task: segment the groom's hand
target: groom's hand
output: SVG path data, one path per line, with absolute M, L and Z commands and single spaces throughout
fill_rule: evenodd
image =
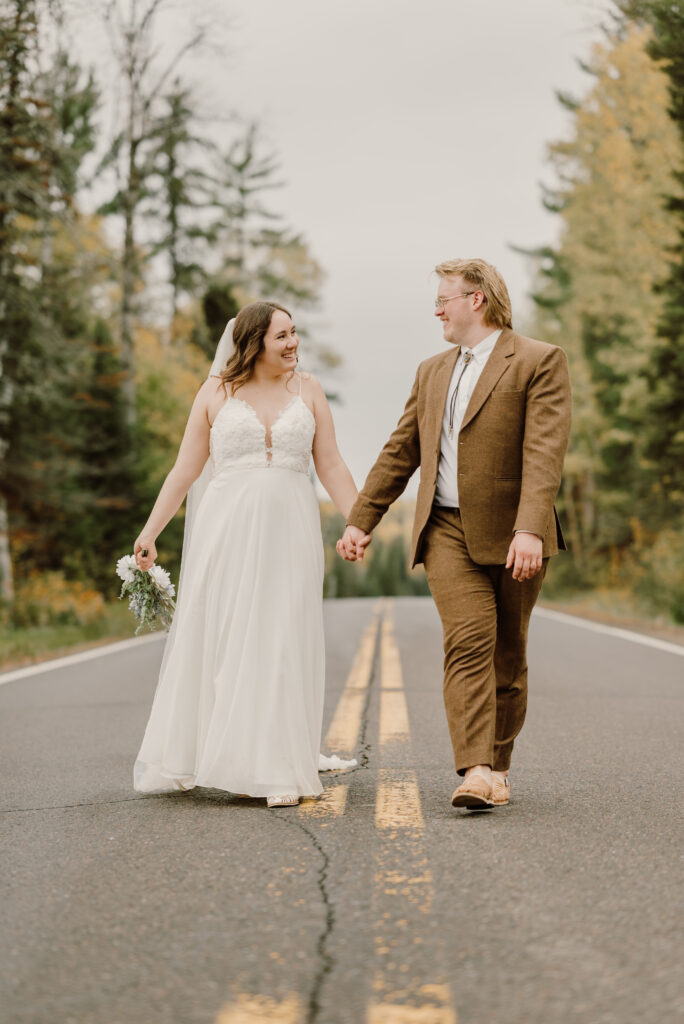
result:
M 541 570 L 542 562 L 543 542 L 537 535 L 527 532 L 517 532 L 514 537 L 508 551 L 506 569 L 513 567 L 512 577 L 521 582 L 534 576 Z
M 370 544 L 372 537 L 359 528 L 349 524 L 345 530 L 343 537 L 337 541 L 336 548 L 337 553 L 344 559 L 349 561 L 362 560 L 364 556 L 366 547 Z

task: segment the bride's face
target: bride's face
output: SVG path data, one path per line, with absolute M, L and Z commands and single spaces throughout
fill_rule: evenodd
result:
M 299 342 L 295 327 L 289 315 L 279 310 L 274 310 L 268 330 L 264 338 L 264 347 L 258 358 L 258 362 L 265 368 L 271 370 L 275 373 L 283 373 L 296 367 Z

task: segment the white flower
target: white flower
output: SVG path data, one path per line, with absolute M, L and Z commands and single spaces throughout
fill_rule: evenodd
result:
M 118 559 L 116 567 L 116 574 L 125 582 L 132 582 L 134 578 L 134 573 L 137 568 L 137 564 L 134 555 L 128 555 Z
M 147 572 L 157 587 L 171 596 L 175 595 L 175 588 L 171 582 L 169 573 L 157 565 L 153 565 Z
M 119 559 L 116 566 L 117 575 L 122 579 L 120 598 L 128 597 L 130 610 L 138 620 L 137 635 L 145 625 L 152 630 L 159 625 L 166 629 L 170 627 L 175 607 L 174 597 L 175 589 L 171 582 L 169 573 L 158 566 L 152 566 L 150 570 L 145 571 L 139 570 L 134 555 L 127 555 Z

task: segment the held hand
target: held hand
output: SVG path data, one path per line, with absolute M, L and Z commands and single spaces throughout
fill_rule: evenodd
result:
M 348 525 L 342 538 L 337 541 L 336 548 L 338 554 L 346 560 L 351 561 L 362 560 L 364 556 L 366 547 L 370 544 L 372 537 L 359 528 L 351 525 Z
M 532 578 L 541 570 L 542 562 L 543 542 L 537 535 L 526 532 L 517 532 L 514 537 L 508 551 L 506 569 L 513 567 L 513 578 L 521 582 Z
M 134 546 L 134 554 L 138 567 L 143 570 L 149 569 L 154 563 L 157 556 L 157 551 L 154 541 L 141 535 L 136 540 Z M 144 556 L 143 549 L 146 553 Z

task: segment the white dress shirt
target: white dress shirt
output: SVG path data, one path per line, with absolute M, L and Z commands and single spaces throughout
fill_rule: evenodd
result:
M 440 459 L 438 477 L 434 502 L 439 505 L 451 507 L 459 507 L 458 482 L 458 435 L 472 393 L 486 363 L 502 331 L 496 330 L 471 349 L 462 347 L 455 365 L 449 387 L 442 426 Z M 458 386 L 453 421 L 453 436 L 449 437 L 450 408 L 455 386 Z M 463 370 L 465 353 L 470 353 L 472 358 Z

